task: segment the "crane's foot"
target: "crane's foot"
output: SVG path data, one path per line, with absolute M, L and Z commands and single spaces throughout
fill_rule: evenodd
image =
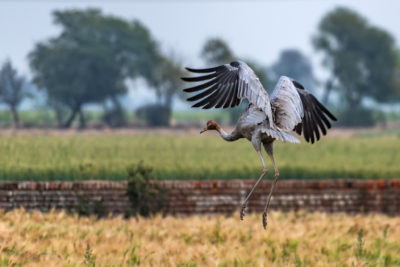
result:
M 266 231 L 267 228 L 267 213 L 268 212 L 264 211 L 262 216 L 262 220 L 263 226 Z
M 240 215 L 240 220 L 244 220 L 243 219 L 245 215 L 245 210 L 247 206 L 246 204 L 243 204 L 241 208 Z

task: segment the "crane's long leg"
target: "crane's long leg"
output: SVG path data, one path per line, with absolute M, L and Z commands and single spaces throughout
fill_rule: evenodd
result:
M 267 168 L 264 161 L 261 151 L 262 150 L 259 150 L 257 151 L 261 160 L 263 167 L 263 171 L 261 175 L 251 190 L 242 204 L 240 214 L 240 218 L 242 221 L 245 214 L 245 211 L 247 203 L 249 198 L 252 194 L 255 189 L 258 185 L 267 172 Z
M 267 226 L 267 213 L 271 197 L 276 183 L 279 177 L 279 172 L 277 167 L 275 163 L 272 151 L 273 150 L 269 151 L 267 149 L 267 153 L 271 160 L 274 168 L 275 173 L 273 182 L 271 187 L 270 192 L 268 196 L 266 206 L 265 206 L 262 218 L 263 226 L 265 230 Z

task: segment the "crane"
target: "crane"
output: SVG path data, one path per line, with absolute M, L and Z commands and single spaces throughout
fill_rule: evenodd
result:
M 262 144 L 272 163 L 274 170 L 274 177 L 263 213 L 262 218 L 263 228 L 267 229 L 267 214 L 270 200 L 279 176 L 279 172 L 273 156 L 273 144 L 275 140 L 294 143 L 300 143 L 299 139 L 288 132 L 294 131 L 299 135 L 303 134 L 306 141 L 313 143 L 321 138 L 321 134 L 326 135 L 327 129 L 332 127 L 329 119 L 336 122 L 337 118 L 297 81 L 285 76 L 281 76 L 270 97 L 252 69 L 244 61 L 232 61 L 234 62 L 211 68 L 201 69 L 185 68 L 191 72 L 199 74 L 201 76 L 181 78 L 187 82 L 203 82 L 192 87 L 183 90 L 188 93 L 197 93 L 186 100 L 191 102 L 197 101 L 192 107 L 200 107 L 204 109 L 215 108 L 225 108 L 238 106 L 243 99 L 247 99 L 249 104 L 246 110 L 239 119 L 233 131 L 229 134 L 225 132 L 219 124 L 212 120 L 208 121 L 204 129 L 200 133 L 210 130 L 216 130 L 225 141 L 234 141 L 244 137 L 249 140 L 260 157 L 263 168 L 262 173 L 242 203 L 240 213 L 240 219 L 243 220 L 248 201 L 253 192 L 268 171 L 261 152 Z

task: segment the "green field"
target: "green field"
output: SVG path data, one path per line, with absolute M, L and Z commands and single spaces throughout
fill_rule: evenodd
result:
M 222 123 L 229 123 L 229 113 L 227 110 L 199 111 L 172 111 L 171 120 L 183 123 L 203 122 L 208 120 L 211 116 L 215 120 Z M 38 110 L 32 111 L 23 110 L 18 113 L 23 126 L 32 127 L 56 126 L 57 124 L 55 114 L 50 110 Z M 88 110 L 84 111 L 86 123 L 102 123 L 102 117 L 104 113 L 103 111 L 93 110 Z M 11 112 L 4 110 L 0 110 L 0 124 L 7 126 L 11 126 L 13 123 L 13 118 Z M 132 123 L 136 123 L 140 121 L 134 111 L 125 111 L 124 114 L 127 121 Z
M 258 156 L 249 142 L 243 139 L 233 143 L 225 142 L 213 133 L 195 136 L 176 135 L 99 135 L 87 136 L 83 135 L 65 136 L 9 136 L 0 138 L 0 170 L 1 180 L 79 180 L 94 179 L 121 180 L 126 178 L 128 167 L 143 160 L 145 164 L 153 167 L 157 178 L 166 179 L 257 179 L 262 169 Z M 348 139 L 342 138 L 326 138 L 313 145 L 304 142 L 300 145 L 275 142 L 275 156 L 281 175 L 281 179 L 315 179 L 338 178 L 381 179 L 400 178 L 400 137 L 360 137 Z M 269 159 L 265 156 L 268 168 L 272 170 Z M 271 171 L 268 176 L 273 176 Z

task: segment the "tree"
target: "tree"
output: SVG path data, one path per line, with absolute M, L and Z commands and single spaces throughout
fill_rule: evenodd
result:
M 151 77 L 147 81 L 151 89 L 155 90 L 157 102 L 156 104 L 150 104 L 142 107 L 137 110 L 137 115 L 146 120 L 149 125 L 154 126 L 169 126 L 174 98 L 178 93 L 178 96 L 183 96 L 182 85 L 182 81 L 180 77 L 184 76 L 183 68 L 182 65 L 172 53 L 170 56 L 162 56 L 157 67 L 154 69 Z
M 202 49 L 201 54 L 205 61 L 208 65 L 220 65 L 225 64 L 238 59 L 236 55 L 232 51 L 228 44 L 223 40 L 219 38 L 209 38 L 205 43 Z M 243 60 L 252 68 L 255 73 L 259 78 L 262 84 L 267 88 L 272 85 L 268 75 L 266 68 L 260 65 L 254 61 L 249 59 Z M 229 109 L 230 121 L 231 124 L 234 124 L 247 106 L 247 102 L 243 102 L 239 107 Z
M 323 64 L 331 71 L 331 76 L 328 81 L 328 91 L 331 90 L 337 91 L 343 99 L 345 111 L 342 117 L 342 122 L 349 124 L 363 122 L 359 119 L 366 118 L 371 122 L 371 113 L 366 111 L 362 106 L 362 101 L 365 97 L 369 97 L 378 102 L 389 102 L 393 100 L 395 88 L 399 86 L 396 81 L 395 43 L 393 37 L 387 32 L 369 24 L 366 19 L 349 9 L 345 8 L 337 8 L 325 16 L 319 24 L 318 33 L 313 40 L 313 44 L 317 50 L 324 52 L 325 56 Z
M 150 84 L 154 86 L 156 93 L 157 100 L 159 104 L 165 106 L 169 109 L 173 108 L 172 107 L 173 101 L 173 96 L 178 93 L 181 93 L 182 82 L 181 78 L 184 74 L 182 69 L 182 65 L 176 59 L 172 57 L 163 57 L 163 58 L 158 67 L 154 72 L 152 80 L 151 79 Z
M 125 112 L 123 107 L 119 98 L 115 97 L 111 97 L 110 101 L 106 101 L 111 103 L 111 107 L 108 106 L 106 102 L 102 104 L 104 108 L 104 113 L 102 116 L 102 121 L 106 123 L 108 126 L 113 127 L 122 127 L 127 125 L 127 120 Z
M 201 52 L 201 55 L 204 59 L 207 64 L 214 65 L 219 65 L 231 62 L 236 58 L 228 45 L 224 40 L 217 38 L 209 38 L 205 43 Z
M 44 89 L 52 103 L 59 103 L 66 107 L 70 110 L 70 114 L 63 126 L 68 128 L 78 114 L 80 118 L 80 126 L 85 127 L 83 108 L 87 103 L 102 103 L 107 99 L 116 97 L 125 94 L 127 90 L 125 83 L 126 79 L 141 76 L 147 78 L 152 75 L 152 70 L 159 60 L 158 45 L 144 26 L 137 21 L 131 23 L 115 17 L 103 15 L 100 10 L 94 9 L 82 10 L 57 11 L 54 13 L 55 23 L 62 27 L 62 31 L 59 36 L 38 44 L 29 56 L 31 67 L 34 73 L 34 81 L 39 87 Z
M 396 85 L 400 85 L 400 49 L 396 49 L 395 54 L 396 69 L 395 80 L 396 78 L 395 83 Z M 395 94 L 396 94 L 397 101 L 400 100 L 400 86 L 396 86 L 396 90 Z
M 300 82 L 309 90 L 312 91 L 317 80 L 314 78 L 311 61 L 299 51 L 295 49 L 288 49 L 281 52 L 278 61 L 271 66 L 271 69 L 274 75 L 275 79 L 283 75 L 290 77 Z
M 5 62 L 0 70 L 0 102 L 2 102 L 9 106 L 10 110 L 12 114 L 14 123 L 14 127 L 18 128 L 20 123 L 18 111 L 18 107 L 26 96 L 29 96 L 26 87 L 24 86 L 25 80 L 24 78 L 18 75 L 16 70 L 12 66 L 11 62 L 9 60 Z

